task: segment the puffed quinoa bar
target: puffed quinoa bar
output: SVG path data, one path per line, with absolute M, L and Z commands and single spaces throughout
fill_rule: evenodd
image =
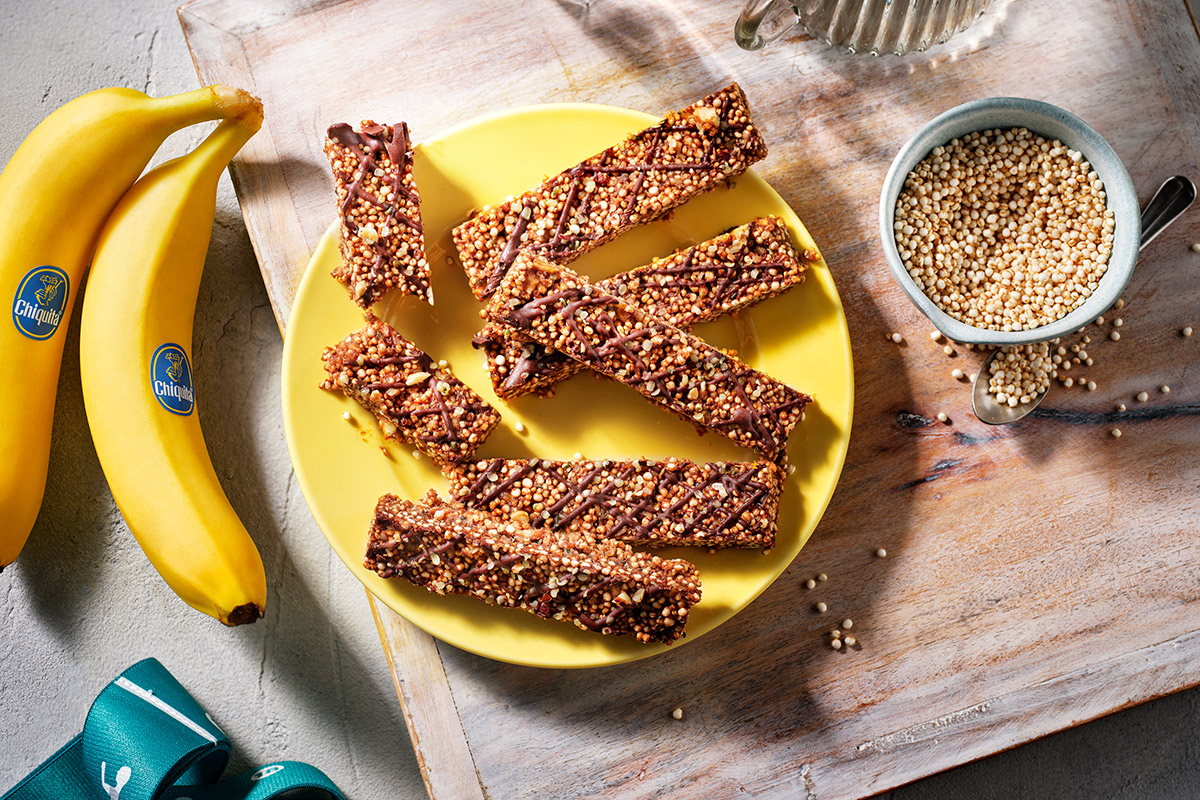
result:
M 598 372 L 637 390 L 643 397 L 697 425 L 720 432 L 742 446 L 752 448 L 774 460 L 783 459 L 790 431 L 801 418 L 810 397 L 751 367 L 690 334 L 649 315 L 619 297 L 601 291 L 567 267 L 558 266 L 528 250 L 522 252 L 486 308 L 487 319 L 514 327 L 536 342 L 560 351 Z
M 355 302 L 367 309 L 392 288 L 433 304 L 428 265 L 425 254 L 419 192 L 413 174 L 413 153 L 407 124 L 382 125 L 366 120 L 357 132 L 347 123 L 334 124 L 328 130 L 324 148 L 332 169 L 342 225 L 340 247 L 343 263 L 331 275 L 346 286 Z
M 812 247 L 800 257 L 791 242 L 786 223 L 774 216 L 766 216 L 649 264 L 596 282 L 597 289 L 619 296 L 654 317 L 684 330 L 722 317 L 782 293 L 804 280 L 807 265 L 820 259 L 820 254 Z M 477 335 L 472 343 L 485 351 L 488 373 L 498 397 L 506 399 L 530 393 L 551 394 L 553 385 L 584 368 L 578 362 L 524 338 L 513 329 L 492 323 Z
M 385 322 L 367 314 L 367 326 L 325 350 L 322 359 L 329 376 L 320 386 L 324 389 L 341 391 L 359 402 L 375 415 L 385 436 L 390 439 L 399 438 L 412 444 L 441 464 L 453 464 L 467 461 L 500 421 L 500 415 L 470 388 L 454 377 L 448 369 L 437 367 L 432 359 Z
M 736 82 L 649 127 L 514 198 L 476 214 L 453 230 L 453 239 L 473 292 L 483 301 L 496 290 L 520 249 L 531 247 L 557 263 L 567 263 L 636 226 L 663 217 L 678 206 L 741 173 L 766 155 L 766 145 L 751 119 L 749 105 Z
M 465 464 L 447 471 L 452 501 L 502 518 L 528 522 L 532 527 L 554 531 L 566 529 L 593 536 L 617 539 L 628 543 L 655 546 L 687 545 L 705 547 L 772 548 L 775 542 L 779 497 L 785 473 L 772 463 L 719 462 L 703 464 L 672 458 L 663 460 L 605 461 L 573 461 L 492 459 Z
M 622 542 L 535 530 L 524 524 L 444 502 L 431 490 L 421 505 L 389 494 L 379 500 L 368 538 L 365 566 L 386 578 L 400 576 L 437 594 L 468 594 L 496 606 L 522 608 L 544 618 L 567 620 L 582 629 L 606 634 L 633 635 L 638 641 L 670 644 L 683 636 L 688 614 L 702 594 L 697 570 L 690 562 L 637 552 Z

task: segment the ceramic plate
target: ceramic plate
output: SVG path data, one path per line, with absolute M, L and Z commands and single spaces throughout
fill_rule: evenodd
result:
M 320 353 L 363 324 L 359 309 L 329 273 L 339 262 L 336 224 L 320 243 L 298 289 L 286 333 L 282 374 L 282 397 L 286 435 L 299 483 L 317 522 L 338 555 L 377 597 L 404 617 L 444 642 L 493 659 L 545 667 L 605 666 L 681 649 L 734 616 L 779 577 L 810 536 L 834 492 L 847 450 L 853 403 L 852 359 L 846 321 L 833 280 L 823 260 L 811 268 L 805 283 L 740 315 L 696 328 L 696 333 L 719 347 L 734 347 L 745 361 L 816 398 L 791 437 L 788 453 L 794 469 L 782 497 L 777 546 L 767 556 L 758 551 L 705 552 L 677 547 L 662 554 L 690 558 L 700 569 L 703 597 L 689 618 L 686 638 L 669 647 L 590 633 L 519 610 L 495 608 L 468 597 L 434 595 L 398 579 L 384 580 L 362 566 L 367 532 L 377 499 L 388 491 L 416 500 L 432 487 L 444 492 L 447 482 L 427 457 L 415 458 L 410 447 L 384 440 L 371 415 L 353 400 L 317 388 L 324 375 Z M 374 310 L 436 359 L 447 359 L 453 372 L 502 412 L 503 421 L 476 456 L 569 459 L 577 452 L 594 459 L 682 457 L 696 461 L 751 460 L 754 454 L 715 434 L 700 436 L 691 425 L 648 403 L 627 387 L 582 373 L 559 385 L 554 398 L 523 397 L 506 404 L 496 398 L 470 337 L 481 327 L 479 308 L 454 253 L 449 231 L 476 209 L 522 191 L 656 121 L 640 112 L 604 106 L 565 104 L 521 108 L 474 120 L 416 146 L 414 169 L 421 195 L 435 307 L 408 297 L 386 297 Z M 677 210 L 671 219 L 644 225 L 571 264 L 593 279 L 624 271 L 769 213 L 785 219 L 799 249 L 816 246 L 795 214 L 764 180 L 751 172 Z

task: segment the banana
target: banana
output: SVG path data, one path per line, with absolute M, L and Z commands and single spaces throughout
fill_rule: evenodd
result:
M 186 603 L 230 625 L 252 622 L 262 615 L 266 600 L 265 572 L 256 547 L 225 496 L 210 460 L 196 413 L 190 359 L 194 307 L 213 223 L 218 179 L 230 159 L 261 126 L 261 105 L 257 114 L 224 122 L 192 153 L 153 169 L 136 183 L 113 212 L 99 240 L 83 305 L 80 338 L 81 378 L 87 418 L 99 459 L 115 500 L 136 539 L 166 582 Z
M 9 313 L 0 318 L 0 571 L 16 559 L 36 520 L 45 491 L 56 390 L 66 331 L 80 282 L 105 221 L 168 135 L 183 127 L 202 121 L 244 114 L 251 96 L 239 90 L 214 86 L 157 100 L 137 91 L 118 88 L 101 89 L 73 100 L 51 114 L 27 137 L 0 174 L 0 302 L 10 303 Z

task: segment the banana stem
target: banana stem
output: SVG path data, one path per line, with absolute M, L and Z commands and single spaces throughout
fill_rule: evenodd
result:
M 164 122 L 174 129 L 213 119 L 240 120 L 247 125 L 252 125 L 255 132 L 262 123 L 262 102 L 243 90 L 217 84 L 192 91 L 150 100 L 161 109 Z
M 256 118 L 252 116 L 248 119 L 239 118 L 227 119 L 220 123 L 194 151 L 186 157 L 207 164 L 212 164 L 224 167 L 254 134 L 258 131 L 262 119 L 261 112 Z

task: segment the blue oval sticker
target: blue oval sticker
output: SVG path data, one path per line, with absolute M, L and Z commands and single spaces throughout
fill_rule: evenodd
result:
M 66 310 L 70 287 L 67 274 L 56 267 L 45 265 L 31 270 L 20 283 L 15 296 L 12 311 L 13 323 L 24 336 L 37 340 L 50 339 L 58 329 Z
M 190 415 L 194 409 L 194 394 L 190 362 L 186 353 L 178 344 L 167 343 L 158 347 L 152 357 L 150 375 L 153 392 L 160 405 L 172 413 L 185 416 Z

